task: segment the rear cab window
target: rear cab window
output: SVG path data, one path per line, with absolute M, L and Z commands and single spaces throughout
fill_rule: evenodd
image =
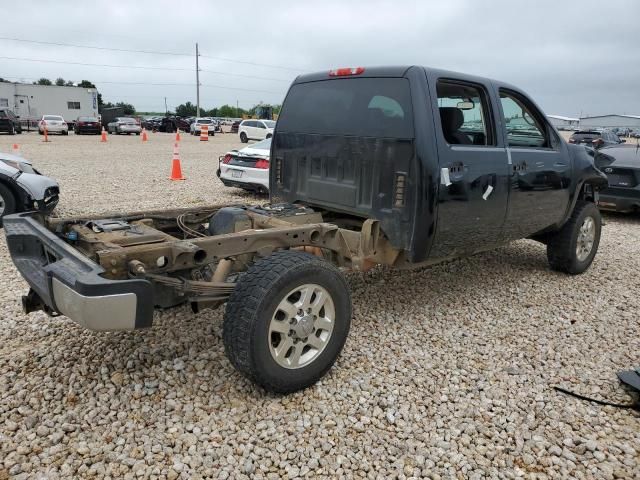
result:
M 343 78 L 293 84 L 282 108 L 287 113 L 278 119 L 278 130 L 282 132 L 305 133 L 348 136 L 402 138 L 414 138 L 413 118 L 409 82 L 404 78 Z
M 488 95 L 483 86 L 456 80 L 440 79 L 437 83 L 438 106 L 440 115 L 442 132 L 444 137 L 448 144 L 453 145 L 485 146 L 494 146 L 496 137 L 489 105 Z

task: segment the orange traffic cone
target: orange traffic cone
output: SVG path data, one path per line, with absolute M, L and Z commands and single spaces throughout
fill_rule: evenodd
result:
M 178 147 L 177 141 L 174 146 L 171 175 L 169 179 L 174 181 L 181 180 L 185 180 L 185 177 L 183 177 L 181 168 L 181 164 Z
M 49 142 L 48 135 L 48 131 L 46 125 L 44 128 L 44 137 L 43 142 Z
M 100 142 L 107 142 L 107 134 L 104 127 L 102 127 L 101 138 Z
M 176 133 L 175 141 L 178 142 L 181 140 L 180 132 L 179 128 L 177 128 Z
M 147 142 L 148 138 L 147 134 L 146 129 L 143 128 L 142 133 L 142 142 Z
M 20 156 L 20 149 L 18 144 L 14 143 L 12 146 L 12 154 L 18 156 Z

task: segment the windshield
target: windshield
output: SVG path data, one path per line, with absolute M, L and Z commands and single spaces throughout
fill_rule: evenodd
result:
M 263 120 L 263 122 L 266 126 L 268 128 L 275 128 L 276 122 L 271 120 Z
M 63 121 L 63 117 L 59 116 L 47 115 L 49 116 L 44 116 L 44 120 L 57 121 Z

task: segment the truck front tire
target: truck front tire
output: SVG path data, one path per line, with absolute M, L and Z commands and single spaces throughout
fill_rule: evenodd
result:
M 341 352 L 349 331 L 351 318 L 351 299 L 347 283 L 342 273 L 334 266 L 318 257 L 300 251 L 280 251 L 257 261 L 240 278 L 227 304 L 223 325 L 223 339 L 227 356 L 237 370 L 269 392 L 288 393 L 308 387 L 320 379 L 332 366 Z
M 594 203 L 579 200 L 570 218 L 561 229 L 550 237 L 547 244 L 547 258 L 552 269 L 570 274 L 580 274 L 587 270 L 591 264 L 598 249 L 601 233 L 601 215 Z

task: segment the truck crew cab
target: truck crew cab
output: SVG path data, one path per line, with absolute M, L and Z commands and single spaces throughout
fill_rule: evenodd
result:
M 379 263 L 402 269 L 427 265 L 484 251 L 523 237 L 546 243 L 550 267 L 574 275 L 587 270 L 597 252 L 602 222 L 594 201 L 607 182 L 583 147 L 566 144 L 528 95 L 506 83 L 445 71 L 413 66 L 409 67 L 347 68 L 299 76 L 290 87 L 275 129 L 270 159 L 270 204 L 262 206 L 223 206 L 115 215 L 104 218 L 52 219 L 29 213 L 5 218 L 5 230 L 12 259 L 32 288 L 23 301 L 25 311 L 44 310 L 52 315 L 63 314 L 89 328 L 102 331 L 151 327 L 154 307 L 166 308 L 189 301 L 195 310 L 226 302 L 223 339 L 229 360 L 239 371 L 269 391 L 289 392 L 310 386 L 327 372 L 341 351 L 350 327 L 351 301 L 343 270 L 364 271 Z

